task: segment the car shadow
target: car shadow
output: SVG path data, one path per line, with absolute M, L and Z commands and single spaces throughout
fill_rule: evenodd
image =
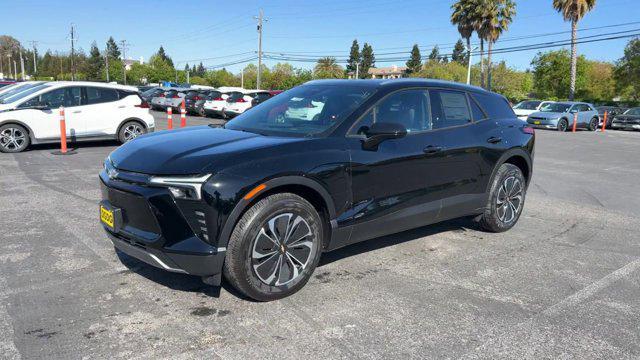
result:
M 67 146 L 69 151 L 77 151 L 83 148 L 111 147 L 121 145 L 118 141 L 114 140 L 98 140 L 94 141 L 68 142 Z M 56 150 L 60 149 L 60 143 L 48 143 L 46 144 L 34 144 L 29 146 L 25 151 L 48 150 Z
M 364 253 L 392 246 L 449 231 L 463 231 L 471 229 L 476 230 L 477 226 L 471 217 L 466 217 L 447 221 L 365 241 L 354 244 L 323 254 L 318 267 L 320 267 Z M 128 255 L 114 248 L 119 259 L 130 271 L 170 289 L 183 292 L 200 293 L 205 296 L 219 299 L 222 289 L 241 299 L 254 302 L 256 301 L 247 297 L 239 292 L 224 280 L 221 286 L 212 286 L 204 283 L 200 277 L 191 275 L 170 272 L 154 267 Z

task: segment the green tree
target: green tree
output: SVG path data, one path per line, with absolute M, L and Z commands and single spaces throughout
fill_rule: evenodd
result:
M 574 100 L 577 83 L 577 63 L 578 59 L 577 50 L 577 32 L 578 22 L 590 11 L 595 7 L 596 0 L 553 0 L 553 5 L 554 9 L 561 13 L 565 21 L 570 21 L 572 28 L 571 54 L 570 73 L 570 83 L 569 100 Z
M 451 6 L 452 14 L 450 20 L 452 24 L 456 25 L 459 33 L 466 41 L 467 59 L 470 59 L 471 51 L 471 38 L 473 34 L 477 29 L 480 22 L 479 10 L 481 9 L 481 0 L 458 0 Z M 483 42 L 481 39 L 481 62 L 482 64 L 483 52 Z
M 361 56 L 359 46 L 357 39 L 354 39 L 350 49 L 350 54 L 346 68 L 347 73 L 353 73 L 355 77 L 356 70 L 357 72 L 357 67 L 361 60 Z
M 534 91 L 537 97 L 542 98 L 568 99 L 570 95 L 570 85 L 573 77 L 564 70 L 569 67 L 571 63 L 571 56 L 568 50 L 564 50 L 551 51 L 544 53 L 539 53 L 533 60 L 531 64 L 533 69 Z M 588 64 L 586 59 L 582 56 L 577 59 L 576 66 L 576 85 L 578 89 L 584 88 L 586 81 L 586 76 Z
M 576 97 L 586 101 L 594 102 L 611 101 L 616 95 L 616 83 L 614 75 L 615 68 L 613 64 L 607 62 L 595 61 L 588 61 L 588 64 L 586 72 L 586 83 L 583 89 L 581 89 L 576 93 Z
M 451 60 L 459 63 L 463 65 L 467 65 L 468 59 L 464 44 L 462 40 L 458 40 L 455 45 L 453 50 Z
M 106 44 L 106 52 L 110 59 L 116 59 L 120 58 L 121 54 L 120 50 L 113 37 L 109 37 L 109 38 Z
M 615 69 L 616 88 L 621 93 L 627 94 L 632 100 L 640 100 L 640 39 L 632 39 L 626 46 L 623 57 L 617 62 Z
M 410 59 L 406 62 L 407 70 L 409 74 L 420 71 L 422 67 L 422 60 L 420 52 L 420 50 L 417 44 L 414 44 L 414 45 L 411 51 Z
M 166 55 L 161 47 L 159 51 L 155 54 L 150 57 L 149 61 L 149 65 L 152 69 L 152 71 L 149 75 L 148 81 L 154 83 L 162 81 L 174 81 L 176 76 L 176 71 L 173 66 L 173 63 L 168 61 Z
M 362 50 L 362 56 L 360 64 L 360 68 L 359 72 L 360 74 L 360 78 L 364 79 L 369 77 L 368 73 L 369 69 L 375 67 L 375 56 L 372 47 L 368 43 L 364 43 Z
M 428 58 L 430 62 L 436 61 L 436 62 L 440 60 L 439 48 L 438 45 L 435 45 L 430 54 Z
M 91 46 L 89 57 L 87 60 L 86 68 L 84 69 L 87 79 L 93 81 L 98 81 L 102 79 L 102 73 L 104 65 L 104 61 L 95 41 L 94 41 Z
M 197 75 L 196 76 L 202 77 L 204 76 L 206 72 L 206 68 L 204 66 L 202 62 L 200 62 L 197 67 L 195 71 L 193 72 Z
M 167 63 L 172 67 L 174 66 L 172 59 L 167 55 L 162 45 L 161 45 L 156 55 L 161 58 L 161 59 Z
M 491 90 L 491 84 L 492 56 L 493 46 L 503 32 L 507 31 L 516 13 L 516 8 L 515 3 L 511 0 L 484 0 L 481 24 L 478 31 L 479 36 L 488 43 L 487 69 L 488 75 L 488 89 Z
M 319 59 L 314 69 L 314 78 L 323 79 L 344 78 L 344 71 L 342 67 L 338 65 L 335 58 L 331 57 L 325 57 L 320 59 Z

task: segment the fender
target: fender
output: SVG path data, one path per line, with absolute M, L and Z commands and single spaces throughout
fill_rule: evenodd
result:
M 34 132 L 33 131 L 29 126 L 22 122 L 17 120 L 2 120 L 4 121 L 0 121 L 0 126 L 2 126 L 6 124 L 16 124 L 21 126 L 27 129 L 32 144 L 37 142 L 37 140 L 34 136 Z
M 488 194 L 494 178 L 495 174 L 500 166 L 505 163 L 508 159 L 514 156 L 518 156 L 523 158 L 527 164 L 528 170 L 529 175 L 527 179 L 527 187 L 531 179 L 532 173 L 532 164 L 530 155 L 524 150 L 520 148 L 513 148 L 506 151 L 498 160 L 492 171 L 490 179 L 492 180 L 488 182 L 487 188 L 484 190 Z
M 321 197 L 325 203 L 331 220 L 335 219 L 336 212 L 333 200 L 326 189 L 319 183 L 307 177 L 299 175 L 300 176 L 284 176 L 271 179 L 265 182 L 258 182 L 247 188 L 244 195 L 257 186 L 261 184 L 266 185 L 265 191 L 282 186 L 291 185 L 298 185 L 305 186 L 317 192 Z M 237 222 L 246 209 L 252 205 L 251 199 L 247 200 L 243 197 L 236 205 L 228 217 L 218 240 L 218 247 L 226 247 L 234 227 Z

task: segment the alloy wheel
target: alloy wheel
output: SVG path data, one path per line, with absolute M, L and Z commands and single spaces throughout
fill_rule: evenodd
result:
M 497 214 L 500 221 L 506 224 L 511 223 L 517 216 L 522 206 L 523 192 L 523 187 L 521 181 L 513 175 L 504 180 L 498 191 L 496 202 Z
M 289 283 L 300 277 L 304 269 L 310 264 L 314 248 L 314 235 L 307 221 L 299 215 L 291 213 L 285 213 L 274 216 L 263 225 L 253 243 L 251 255 L 251 266 L 257 277 L 265 284 L 272 286 L 281 286 Z
M 143 133 L 143 130 L 141 126 L 137 124 L 130 124 L 124 128 L 124 137 L 125 141 L 129 141 L 134 139 Z
M 9 127 L 11 128 L 5 128 L 0 135 L 0 146 L 9 151 L 15 151 L 22 148 L 26 141 L 26 134 L 21 130 L 17 128 Z

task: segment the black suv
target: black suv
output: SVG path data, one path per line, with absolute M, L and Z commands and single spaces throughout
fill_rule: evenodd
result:
M 507 231 L 519 220 L 531 176 L 534 147 L 534 130 L 518 120 L 505 98 L 478 88 L 453 83 L 418 79 L 398 80 L 335 80 L 313 81 L 283 93 L 228 122 L 224 127 L 202 126 L 144 135 L 122 146 L 109 155 L 100 174 L 103 200 L 100 205 L 100 218 L 107 233 L 117 249 L 154 266 L 170 271 L 202 276 L 205 283 L 219 285 L 222 277 L 250 298 L 265 301 L 286 297 L 306 285 L 320 259 L 321 253 L 361 241 L 462 216 L 475 216 L 482 228 L 494 232 Z

